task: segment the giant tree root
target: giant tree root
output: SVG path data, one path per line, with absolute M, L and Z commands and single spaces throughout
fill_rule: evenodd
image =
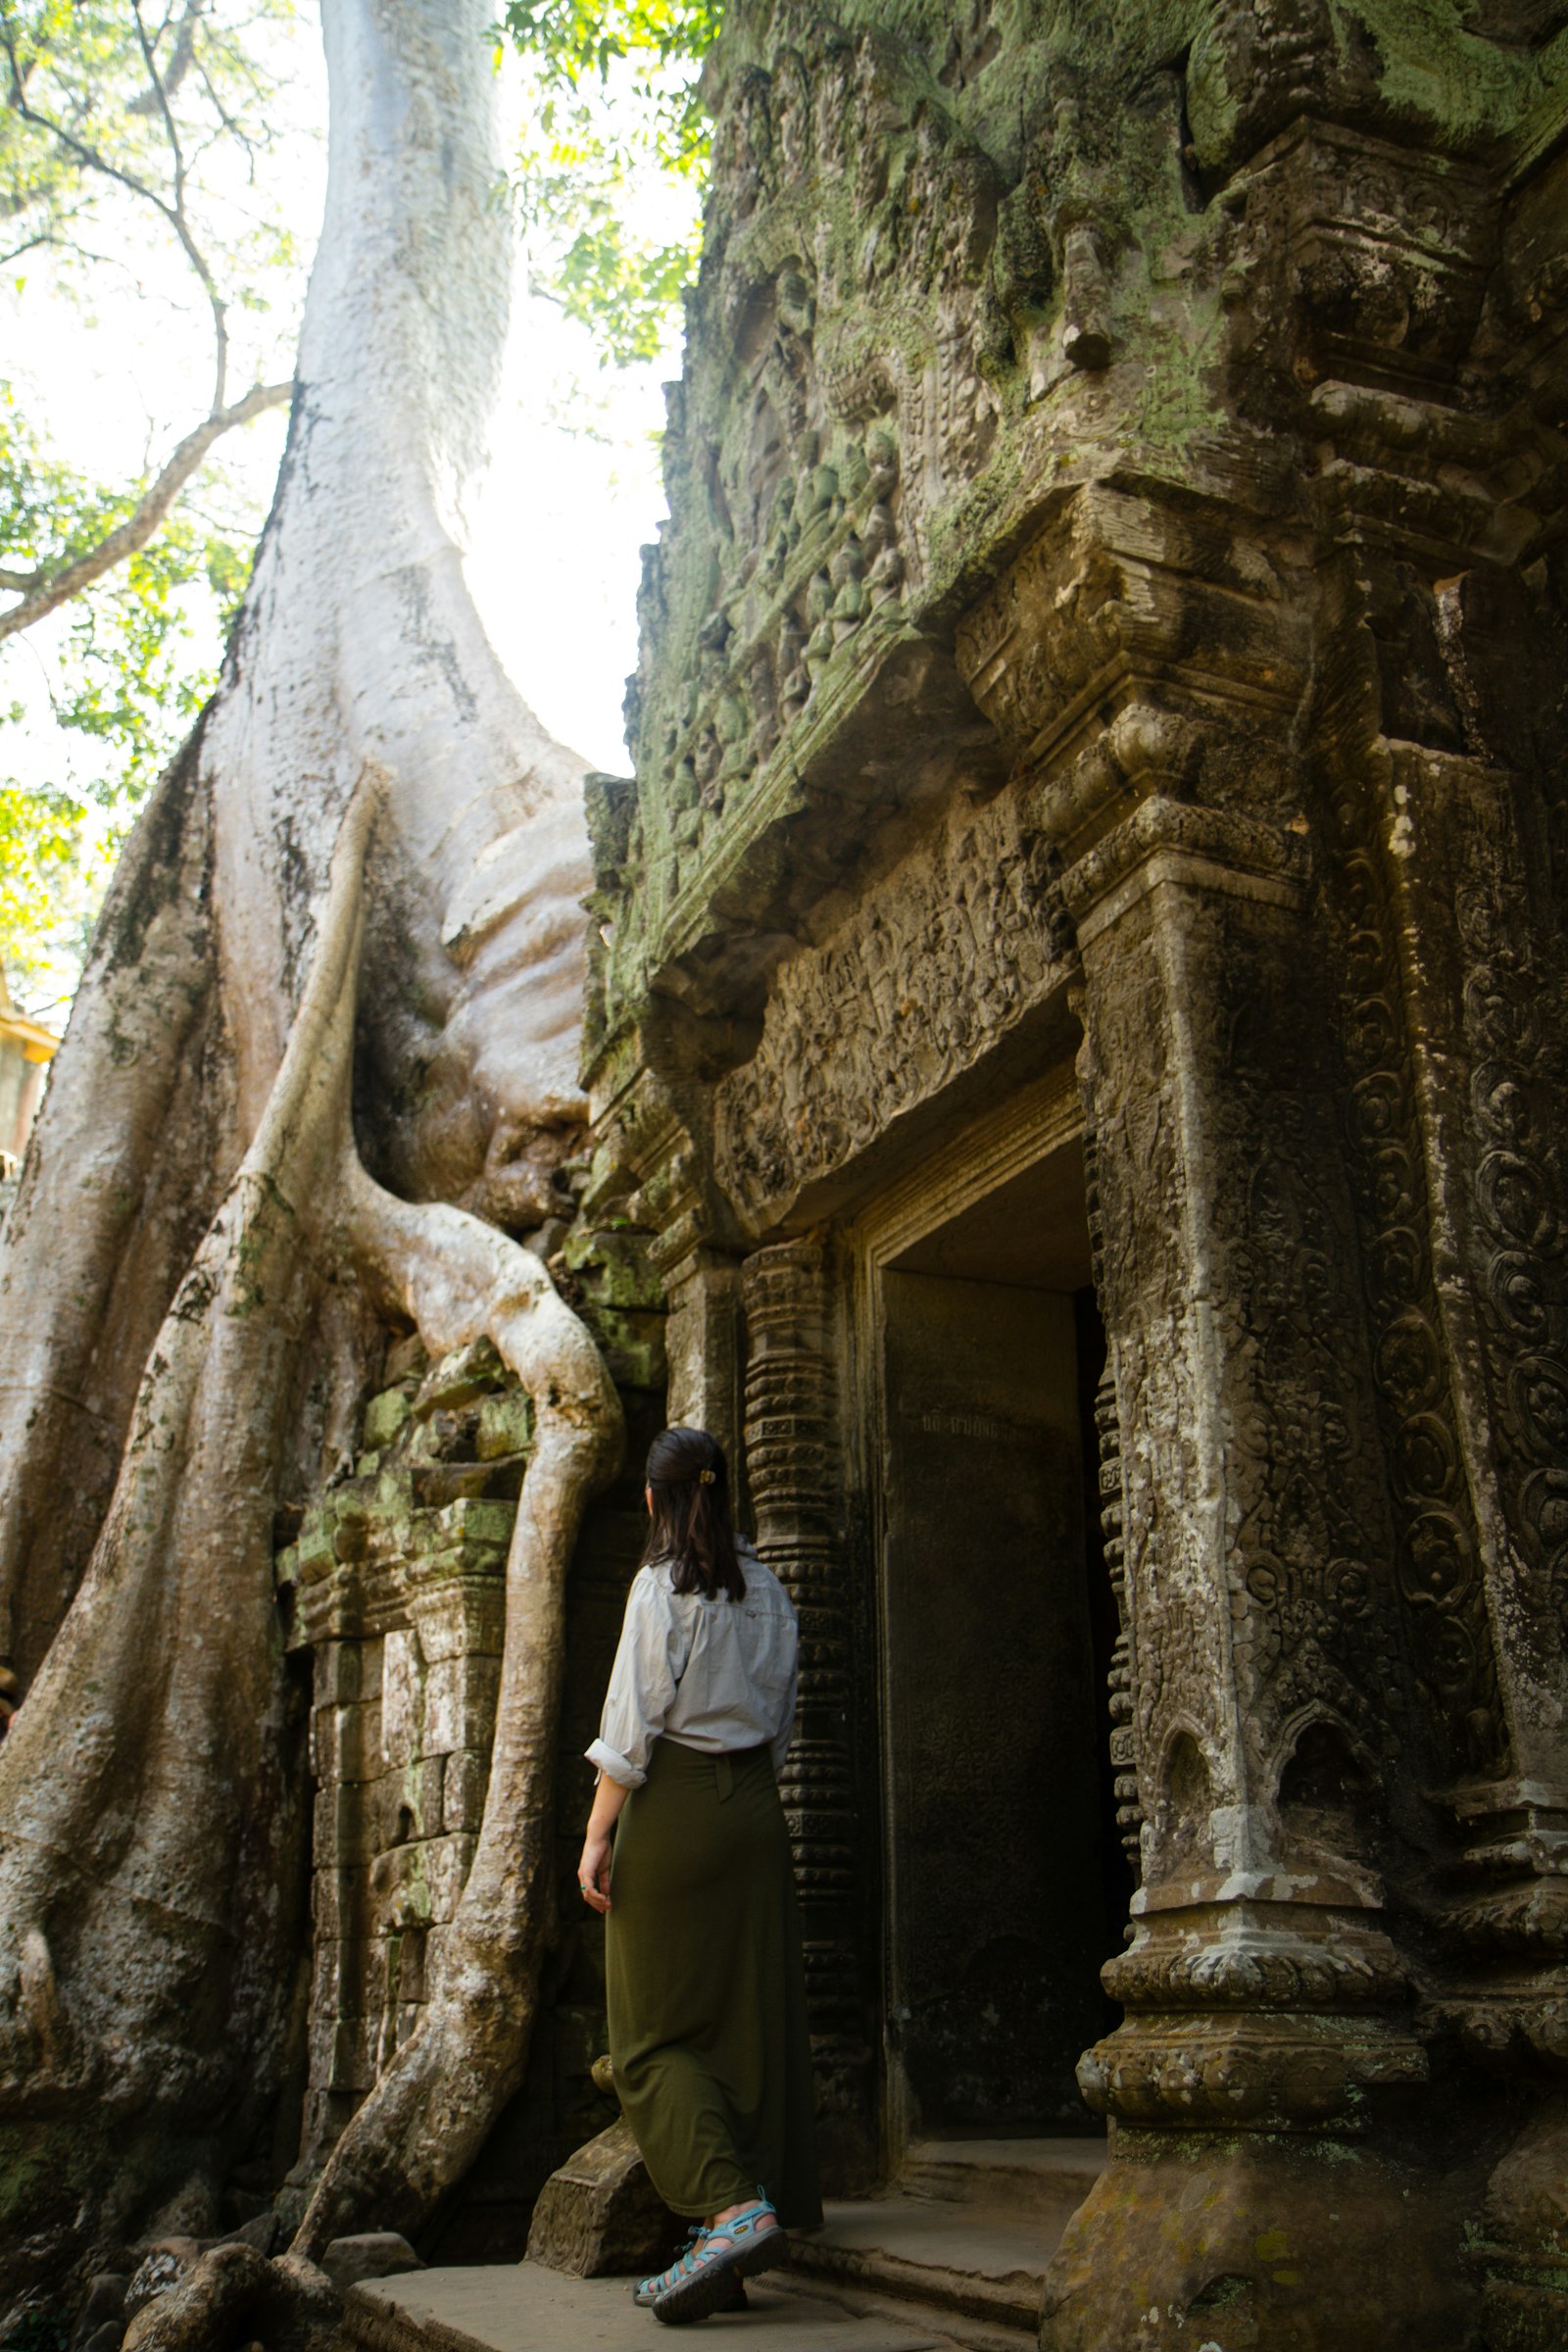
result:
M 240 2242 L 216 2248 L 202 2258 L 176 2287 L 148 2305 L 132 2320 L 123 2340 L 122 2352 L 236 2352 L 258 2341 L 269 2352 L 337 2352 L 342 2300 L 324 2273 L 289 2254 L 273 2262 Z
M 431 1999 L 417 2033 L 400 2049 L 336 2146 L 300 2227 L 294 2249 L 310 2257 L 371 2218 L 380 2228 L 416 2228 L 468 2168 L 499 2112 L 520 2082 L 531 2033 L 542 1955 L 553 1924 L 554 1766 L 564 1656 L 565 1578 L 585 1505 L 616 1464 L 622 1432 L 618 1399 L 590 1335 L 560 1298 L 539 1259 L 460 1209 L 396 1201 L 351 1161 L 349 1235 L 356 1261 L 382 1302 L 412 1315 L 432 1353 L 443 1353 L 486 1333 L 533 1399 L 537 1435 L 516 1516 L 508 1568 L 506 1630 L 495 1740 L 481 1834 Z
M 480 0 L 322 0 L 333 122 L 325 224 L 308 297 L 288 455 L 218 692 L 139 826 L 83 981 L 0 1250 L 0 1664 L 18 1667 L 25 1697 L 0 1749 L 0 2336 L 14 2297 L 61 2287 L 87 2257 L 164 2230 L 212 2237 L 232 2167 L 270 2160 L 308 1920 L 306 1694 L 282 1648 L 271 1559 L 274 1511 L 336 1475 L 383 1348 L 369 1294 L 415 1319 L 435 1348 L 488 1331 L 534 1397 L 539 1433 L 513 1541 L 496 1764 L 472 1876 L 425 2020 L 340 2144 L 307 2216 L 303 2243 L 423 2213 L 462 2174 L 523 2067 L 549 1916 L 551 1776 L 565 1565 L 586 1498 L 614 1454 L 619 1412 L 590 1343 L 518 1245 L 448 1201 L 523 1230 L 585 1113 L 576 1079 L 587 865 L 578 760 L 544 732 L 502 670 L 465 585 L 453 511 L 481 452 L 512 277 L 507 227 L 491 197 L 503 157 Z
M 533 1254 L 462 1209 L 400 1201 L 366 1175 L 353 1141 L 350 1102 L 362 882 L 375 792 L 368 776 L 345 818 L 309 985 L 274 1088 L 244 1162 L 189 1271 L 149 1360 L 116 1494 L 89 1571 L 0 1757 L 0 2082 L 13 2117 L 83 2102 L 113 2133 L 116 2117 L 156 2122 L 171 2187 L 192 2164 L 216 2180 L 224 2161 L 223 2106 L 243 2111 L 246 2054 L 278 2040 L 264 2012 L 285 1984 L 292 1917 L 275 1892 L 290 1877 L 278 1825 L 299 1821 L 304 1779 L 277 1723 L 270 1494 L 276 1412 L 329 1279 L 359 1281 L 382 1307 L 413 1318 L 435 1354 L 488 1333 L 534 1401 L 537 1434 L 512 1539 L 498 1720 L 486 1810 L 471 1869 L 425 2017 L 342 2138 L 312 2200 L 297 2241 L 302 2256 L 364 2225 L 416 2227 L 465 2172 L 523 2073 L 551 1913 L 554 1756 L 564 1652 L 564 1579 L 585 1506 L 619 1453 L 619 1403 L 594 1344 Z M 111 2200 L 79 2236 L 20 2256 L 21 2283 L 128 2216 Z M 261 1814 L 271 1838 L 259 1847 L 253 1819 L 259 1784 L 292 1773 L 296 1791 Z M 230 2247 L 200 2292 L 238 2296 L 246 2255 Z M 211 1601 L 210 1531 L 231 1530 L 221 1607 Z M 210 2034 L 193 2035 L 189 2017 L 218 1988 Z

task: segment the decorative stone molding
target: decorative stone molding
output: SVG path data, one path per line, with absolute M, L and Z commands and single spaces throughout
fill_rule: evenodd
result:
M 803 1912 L 808 1999 L 821 2098 L 827 2115 L 864 2130 L 869 2090 L 858 1933 L 858 1893 L 856 1875 L 858 1798 L 849 1708 L 852 1665 L 835 1360 L 825 1259 L 821 1243 L 808 1239 L 764 1248 L 746 1260 L 742 1270 L 748 1352 L 745 1393 L 745 1458 L 759 1549 L 791 1593 L 802 1627 L 798 1727 L 781 1779 Z
M 1010 794 L 979 809 L 961 805 L 935 836 L 869 892 L 825 947 L 801 951 L 777 975 L 755 1057 L 720 1083 L 714 1097 L 716 1180 L 755 1230 L 763 1232 L 793 1211 L 803 1192 L 826 1181 L 1011 1034 L 1025 1016 L 1059 995 L 1071 973 L 1070 939 L 1054 901 L 1055 858 L 1026 810 Z
M 1426 2054 L 1406 2022 L 1408 1979 L 1380 1922 L 1372 1854 L 1355 1851 L 1354 1803 L 1298 1806 L 1289 1776 L 1308 1735 L 1357 1784 L 1389 1740 L 1400 1651 L 1371 1436 L 1370 1368 L 1358 1355 L 1354 1300 L 1342 1269 L 1354 1261 L 1352 1214 L 1331 1139 L 1312 1108 L 1330 1090 L 1322 1048 L 1303 1045 L 1305 844 L 1288 831 L 1157 796 L 1145 801 L 1062 879 L 1083 954 L 1085 1042 L 1078 1061 L 1093 1151 L 1099 1275 L 1118 1392 L 1133 1705 L 1128 1729 L 1141 1779 L 1143 1876 L 1132 1947 L 1102 1972 L 1128 2022 L 1085 2059 L 1080 2081 L 1091 2103 L 1143 2123 L 1224 2118 L 1250 2128 L 1351 2118 L 1367 2094 L 1423 2080 Z

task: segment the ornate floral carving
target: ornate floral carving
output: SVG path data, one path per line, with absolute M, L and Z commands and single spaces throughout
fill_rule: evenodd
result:
M 1373 1373 L 1387 1429 L 1399 1539 L 1398 1587 L 1408 1611 L 1425 1692 L 1448 1728 L 1454 1751 L 1466 1769 L 1484 1769 L 1496 1758 L 1499 1730 L 1490 1638 L 1479 1575 L 1479 1550 L 1438 1324 L 1429 1241 L 1431 1205 L 1410 1080 L 1395 922 L 1375 855 L 1357 839 L 1362 819 L 1348 789 L 1335 806 L 1343 845 L 1336 876 L 1350 991 L 1345 1013 L 1345 1049 L 1350 1082 L 1347 1107 L 1356 1152 L 1350 1164 L 1370 1237 L 1363 1263 L 1374 1337 Z
M 867 2061 L 857 1932 L 855 1764 L 849 1723 L 850 1636 L 834 1367 L 825 1269 L 821 1245 L 806 1240 L 760 1250 L 744 1262 L 743 1290 L 749 1349 L 745 1394 L 745 1460 L 760 1550 L 792 1594 L 801 1621 L 801 1693 L 797 1732 L 781 1779 L 804 1915 L 808 2002 L 822 2091 L 831 2109 L 857 2116 L 865 2108 Z

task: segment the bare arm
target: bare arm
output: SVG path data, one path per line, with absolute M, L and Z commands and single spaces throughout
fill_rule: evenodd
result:
M 592 1908 L 604 1915 L 610 1908 L 611 1833 L 631 1789 L 602 1772 L 597 1784 L 577 1874 L 580 1891 Z

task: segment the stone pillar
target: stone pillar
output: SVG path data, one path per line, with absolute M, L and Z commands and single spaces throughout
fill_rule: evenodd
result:
M 1560 2249 L 1568 2228 L 1568 1691 L 1563 1596 L 1568 1575 L 1568 1206 L 1555 1136 L 1567 1074 L 1560 916 L 1545 894 L 1542 808 L 1518 774 L 1476 759 L 1401 743 L 1346 776 L 1335 796 L 1336 887 L 1355 986 L 1349 1020 L 1355 1137 L 1375 1255 L 1371 1298 L 1385 1408 L 1394 1421 L 1401 1568 L 1422 1695 L 1437 1733 L 1431 1782 L 1457 1821 L 1462 1853 L 1440 1923 L 1451 1960 L 1440 2011 L 1485 2066 L 1548 2091 L 1489 2182 L 1480 2262 L 1494 2342 L 1540 2352 L 1568 2336 Z
M 1397 2226 L 1421 2341 L 1448 2340 L 1451 2290 L 1397 2164 L 1361 2164 L 1353 2209 L 1328 2154 L 1426 2078 L 1426 2054 L 1409 2022 L 1410 1986 L 1383 1918 L 1383 1869 L 1398 1834 L 1381 1793 L 1403 1741 L 1404 1640 L 1360 1300 L 1354 1213 L 1345 1178 L 1321 963 L 1305 919 L 1303 843 L 1291 832 L 1153 794 L 1064 876 L 1085 970 L 1083 1078 L 1094 1157 L 1102 1300 L 1118 1391 L 1131 1739 L 1144 1830 L 1132 1944 L 1102 1972 L 1127 2020 L 1084 2058 L 1080 2079 L 1090 2103 L 1112 2119 L 1114 2163 L 1071 2227 L 1050 2273 L 1043 2341 L 1055 2352 L 1167 2337 L 1144 2325 L 1151 2306 L 1199 2322 L 1218 2279 L 1249 2304 L 1250 2342 L 1281 2342 L 1253 2302 L 1276 2291 L 1257 2275 L 1271 2213 L 1290 2217 L 1278 2263 L 1282 2302 L 1307 2263 L 1319 2313 L 1372 2308 L 1379 2233 Z M 1200 2154 L 1207 2205 L 1189 2211 Z
M 739 1271 L 735 1258 L 709 1248 L 685 1250 L 676 1261 L 662 1266 L 667 1309 L 665 1336 L 668 1381 L 665 1411 L 668 1424 L 705 1428 L 720 1443 L 731 1465 L 737 1497 L 744 1494 L 744 1464 L 740 1443 L 742 1422 L 739 1330 L 740 1321 Z M 661 1260 L 658 1240 L 650 1251 L 657 1265 Z
M 870 2073 L 859 1952 L 864 1946 L 865 1903 L 858 1855 L 856 1759 L 851 1733 L 852 1649 L 836 1369 L 827 1269 L 821 1242 L 808 1238 L 763 1248 L 746 1260 L 742 1272 L 748 1350 L 745 1386 L 745 1452 L 759 1549 L 789 1591 L 801 1618 L 801 1709 L 782 1783 L 804 1918 L 808 1997 L 816 2066 L 824 2168 L 835 2186 L 863 2178 L 871 2168 Z

